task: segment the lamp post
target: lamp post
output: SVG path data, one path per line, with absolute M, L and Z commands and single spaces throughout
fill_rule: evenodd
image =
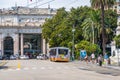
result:
M 72 42 L 72 60 L 74 60 L 74 35 L 75 29 L 73 24 L 72 33 L 73 37 Z

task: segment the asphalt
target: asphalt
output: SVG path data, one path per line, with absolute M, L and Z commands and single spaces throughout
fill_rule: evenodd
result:
M 103 64 L 102 66 L 97 65 L 99 64 L 94 63 L 94 64 L 90 62 L 86 63 L 85 61 L 72 61 L 72 65 L 73 64 L 78 67 L 78 69 L 82 70 L 91 71 L 101 74 L 109 75 L 116 76 L 120 76 L 120 67 L 118 66 L 111 65 L 107 65 Z
M 90 62 L 86 63 L 85 61 L 81 61 L 75 60 L 76 61 L 72 61 L 76 64 L 81 64 L 85 66 L 90 66 L 88 67 L 93 66 L 91 67 L 95 66 L 93 67 L 99 67 L 104 68 L 113 69 L 120 70 L 120 66 L 116 65 L 111 65 L 113 64 L 109 65 L 102 64 L 102 66 L 99 66 L 99 65 L 95 63 L 93 64 Z
M 102 65 L 106 68 L 113 69 L 120 70 L 120 66 L 109 65 L 105 66 L 107 65 Z

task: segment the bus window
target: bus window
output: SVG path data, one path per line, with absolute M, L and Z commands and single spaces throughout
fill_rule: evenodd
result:
M 51 51 L 50 49 L 50 56 L 55 56 L 56 54 L 56 49 L 52 49 Z
M 66 49 L 59 49 L 58 52 L 59 55 L 63 54 L 66 55 L 68 54 L 68 50 Z

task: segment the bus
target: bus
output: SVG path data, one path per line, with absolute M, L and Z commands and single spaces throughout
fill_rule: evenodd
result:
M 49 55 L 49 59 L 52 61 L 64 61 L 68 62 L 70 59 L 70 49 L 65 47 L 52 47 L 54 48 L 50 48 Z

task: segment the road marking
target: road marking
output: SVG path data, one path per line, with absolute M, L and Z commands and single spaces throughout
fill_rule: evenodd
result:
M 29 68 L 31 67 L 18 68 L 14 69 L 13 68 L 5 69 L 1 69 L 0 71 L 14 71 L 27 70 L 34 70 L 38 69 L 45 70 L 50 70 L 55 69 L 53 70 L 57 69 L 55 70 L 66 69 L 79 69 L 77 68 L 81 69 L 85 69 L 85 67 L 81 67 L 69 66 L 61 67 L 63 66 L 55 66 L 57 67 L 53 66 L 48 66 L 50 67 L 46 66 L 42 66 L 38 68 L 39 67 L 34 66 L 33 67 Z
M 8 71 L 13 71 L 13 69 L 8 69 Z
M 41 67 L 41 69 L 45 69 L 45 67 Z
M 23 68 L 23 70 L 29 70 L 29 68 L 25 67 L 27 68 Z
M 16 68 L 16 70 L 22 70 L 20 68 Z
M 34 70 L 38 68 L 34 67 L 31 69 L 35 69 Z
M 56 67 L 56 69 L 61 69 L 61 67 Z
M 71 68 L 76 69 L 78 67 L 73 67 Z

